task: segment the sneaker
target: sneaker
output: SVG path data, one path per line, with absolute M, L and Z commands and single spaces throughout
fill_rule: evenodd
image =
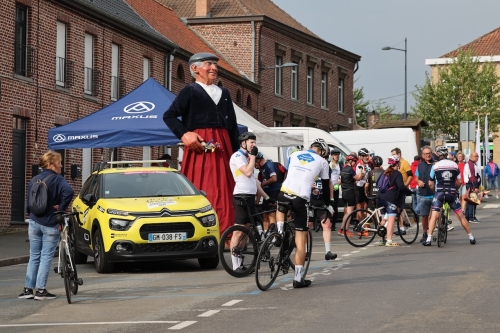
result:
M 363 232 L 357 232 L 358 236 L 365 237 L 366 237 L 370 236 L 368 232 L 369 231 L 364 230 Z
M 349 230 L 345 231 L 345 233 L 348 237 L 352 237 L 353 235 L 354 234 L 350 231 Z
M 395 230 L 394 235 L 406 235 L 406 230 L 401 230 L 401 233 L 398 229 L 398 231 L 396 231 Z
M 422 243 L 426 241 L 428 236 L 426 233 L 424 233 L 420 241 Z
M 426 241 L 422 242 L 422 245 L 425 246 L 431 246 L 431 241 Z
M 447 229 L 447 231 L 451 231 L 455 229 L 454 228 L 453 226 L 448 226 Z
M 334 254 L 329 251 L 329 252 L 325 254 L 325 260 L 335 260 L 337 258 L 337 254 Z
M 380 245 L 378 246 L 385 246 L 387 241 L 385 240 L 380 240 L 378 244 Z
M 24 288 L 23 291 L 23 293 L 19 294 L 18 298 L 21 299 L 32 299 L 34 298 L 33 289 L 29 288 Z
M 338 234 L 340 236 L 344 236 L 344 232 L 343 229 L 339 229 Z
M 247 269 L 247 267 L 243 266 L 241 266 L 239 267 L 233 271 L 237 273 L 242 273 L 246 271 Z
M 311 285 L 311 280 L 307 280 L 303 279 L 299 282 L 295 280 L 293 282 L 293 288 L 300 288 L 309 287 L 307 286 Z
M 50 293 L 45 289 L 43 290 L 38 290 L 35 295 L 34 299 L 37 300 L 42 300 L 55 299 L 56 297 L 56 295 Z
M 482 198 L 487 199 L 490 197 L 488 195 L 483 195 L 485 196 Z
M 469 223 L 481 223 L 480 220 L 476 219 L 477 218 L 473 218 L 469 220 Z
M 474 237 L 472 240 L 470 238 L 470 244 L 472 245 L 476 244 L 476 241 Z
M 496 196 L 496 199 L 499 199 L 499 196 Z

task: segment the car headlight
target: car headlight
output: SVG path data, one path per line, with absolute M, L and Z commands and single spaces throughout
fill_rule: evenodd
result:
M 209 211 L 212 210 L 212 206 L 210 205 L 206 205 L 208 206 L 202 207 L 199 211 L 200 213 L 204 213 Z
M 214 214 L 211 214 L 206 216 L 200 217 L 198 218 L 201 223 L 204 227 L 208 227 L 215 226 L 216 222 L 216 218 Z
M 126 211 L 118 210 L 116 209 L 108 208 L 107 211 L 108 214 L 115 215 L 123 216 L 127 216 L 130 214 Z
M 114 230 L 118 230 L 122 231 L 127 230 L 130 228 L 134 221 L 134 220 L 113 219 L 112 219 L 109 220 L 109 225 L 110 229 Z

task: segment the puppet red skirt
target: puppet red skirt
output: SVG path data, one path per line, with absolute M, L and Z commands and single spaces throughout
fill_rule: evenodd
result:
M 217 214 L 219 221 L 221 234 L 229 227 L 234 224 L 235 214 L 232 199 L 235 183 L 229 165 L 230 158 L 233 153 L 229 136 L 227 130 L 220 128 L 207 128 L 194 130 L 199 135 L 207 142 L 212 141 L 221 145 L 212 152 L 196 153 L 188 148 L 184 150 L 181 172 L 199 189 L 207 192 L 207 197 Z

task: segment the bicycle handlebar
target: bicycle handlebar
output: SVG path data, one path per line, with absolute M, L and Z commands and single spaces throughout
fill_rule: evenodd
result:
M 77 222 L 79 225 L 83 225 L 84 224 L 80 222 L 79 216 L 79 212 L 78 211 L 70 212 L 72 213 L 67 213 L 63 211 L 56 211 L 52 214 L 55 215 L 62 215 L 63 217 L 76 216 L 77 218 Z

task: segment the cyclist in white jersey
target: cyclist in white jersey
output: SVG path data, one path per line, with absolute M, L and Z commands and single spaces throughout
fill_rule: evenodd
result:
M 288 175 L 281 188 L 278 198 L 277 225 L 279 233 L 283 231 L 285 215 L 289 209 L 295 213 L 295 237 L 296 251 L 294 260 L 295 266 L 295 275 L 293 283 L 293 288 L 301 288 L 309 286 L 312 282 L 309 280 L 305 280 L 302 274 L 305 257 L 305 252 L 308 230 L 307 220 L 308 220 L 306 203 L 310 201 L 311 187 L 317 177 L 321 178 L 323 188 L 329 188 L 330 179 L 328 162 L 323 158 L 329 149 L 326 143 L 323 139 L 317 139 L 312 142 L 310 149 L 306 151 L 299 151 L 290 155 L 288 161 Z M 330 192 L 326 190 L 323 194 L 324 202 L 331 215 L 334 209 L 330 206 Z
M 460 172 L 456 163 L 446 159 L 448 154 L 448 150 L 446 146 L 440 146 L 436 148 L 436 150 L 439 160 L 431 169 L 430 175 L 429 188 L 435 186 L 435 193 L 432 202 L 432 211 L 429 220 L 429 232 L 426 241 L 422 242 L 422 245 L 427 246 L 431 246 L 432 234 L 442 206 L 447 201 L 461 223 L 469 238 L 471 245 L 476 244 L 476 241 L 471 232 L 468 222 L 463 214 L 457 191 L 461 184 L 461 179 Z

